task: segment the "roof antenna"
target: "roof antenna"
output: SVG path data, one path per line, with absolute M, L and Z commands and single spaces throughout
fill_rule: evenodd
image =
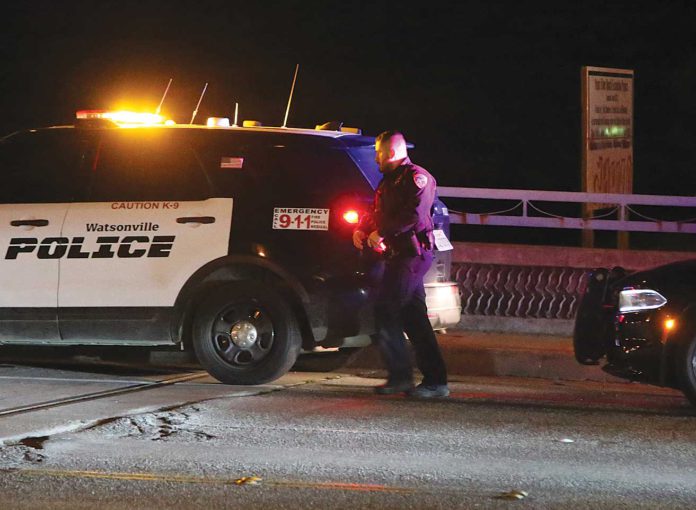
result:
M 299 64 L 296 64 L 296 67 L 293 80 L 289 98 L 286 110 L 283 126 L 281 127 L 286 128 L 287 126 L 287 122 L 289 114 L 291 103 L 293 96 L 296 81 L 299 69 Z
M 202 101 L 206 91 L 208 84 L 207 82 L 206 82 L 198 102 L 194 111 L 193 112 L 192 117 L 190 123 L 192 125 L 196 116 L 198 112 L 199 107 Z
M 174 78 L 170 78 L 168 84 L 166 88 L 159 104 L 155 112 L 156 115 L 159 115 L 160 111 L 169 89 Z

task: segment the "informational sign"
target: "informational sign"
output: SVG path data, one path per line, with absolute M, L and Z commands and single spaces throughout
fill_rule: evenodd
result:
M 317 208 L 274 208 L 273 221 L 273 229 L 290 230 L 328 230 L 329 226 L 329 209 Z
M 582 67 L 582 127 L 583 131 L 582 170 L 583 191 L 595 193 L 632 193 L 633 175 L 633 104 L 634 74 L 632 70 L 594 67 Z M 587 210 L 591 211 L 611 204 L 589 204 Z
M 453 245 L 451 244 L 444 231 L 439 229 L 433 230 L 435 246 L 438 251 L 448 251 L 453 249 Z

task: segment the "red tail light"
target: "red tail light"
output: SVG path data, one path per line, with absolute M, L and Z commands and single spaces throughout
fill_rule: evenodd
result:
M 357 210 L 353 209 L 349 209 L 345 211 L 344 212 L 342 216 L 344 220 L 345 221 L 349 224 L 356 224 L 358 223 L 360 219 L 360 215 Z

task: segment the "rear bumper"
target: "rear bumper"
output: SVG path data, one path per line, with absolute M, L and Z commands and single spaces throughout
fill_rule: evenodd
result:
M 428 317 L 433 329 L 443 329 L 456 326 L 460 322 L 461 314 L 461 299 L 458 284 L 453 282 L 437 282 L 424 284 L 426 295 L 426 303 L 428 310 Z
M 375 333 L 373 301 L 370 297 L 375 297 L 366 289 L 351 289 L 343 294 L 333 293 L 314 300 L 315 306 L 308 310 L 308 316 L 314 321 L 310 323 L 316 344 L 326 347 L 355 347 L 370 344 L 370 335 Z M 461 316 L 461 300 L 458 285 L 452 281 L 424 284 L 428 318 L 433 329 L 438 330 L 458 326 Z

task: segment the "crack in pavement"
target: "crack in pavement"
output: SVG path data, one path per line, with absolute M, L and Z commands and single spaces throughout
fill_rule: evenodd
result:
M 234 394 L 200 399 L 164 406 L 133 414 L 125 414 L 87 421 L 79 421 L 67 424 L 55 433 L 55 426 L 51 432 L 43 431 L 12 438 L 0 438 L 0 465 L 5 463 L 5 458 L 9 456 L 10 462 L 16 464 L 19 457 L 25 462 L 38 463 L 42 462 L 46 459 L 46 455 L 36 450 L 44 450 L 47 442 L 57 437 L 72 434 L 80 433 L 120 424 L 131 423 L 137 430 L 140 435 L 153 435 L 150 439 L 154 441 L 165 440 L 170 437 L 181 432 L 176 427 L 185 422 L 191 415 L 184 413 L 182 409 L 191 409 L 195 412 L 201 411 L 196 404 L 218 400 L 255 396 L 261 396 L 305 385 L 317 383 L 328 380 L 341 378 L 342 377 L 333 375 L 317 379 L 309 379 L 299 382 L 276 386 L 255 389 Z M 197 430 L 184 430 L 189 433 L 197 440 L 204 441 L 215 439 L 213 435 Z M 155 417 L 155 424 L 147 428 L 147 417 Z M 178 421 L 176 416 L 183 416 L 184 420 Z

